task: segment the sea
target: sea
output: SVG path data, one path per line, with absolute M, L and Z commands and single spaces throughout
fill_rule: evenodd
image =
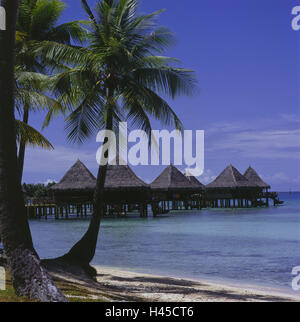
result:
M 112 267 L 131 271 L 169 276 L 230 283 L 240 285 L 248 285 L 268 287 L 292 292 L 291 284 L 294 277 L 292 273 L 293 268 L 300 265 L 300 192 L 295 193 L 280 193 L 280 199 L 286 201 L 283 205 L 274 207 L 249 209 L 208 209 L 176 212 L 156 218 L 141 218 L 137 215 L 128 218 L 112 219 L 104 219 L 101 226 L 96 254 L 92 264 L 102 266 Z M 54 258 L 65 253 L 80 239 L 87 229 L 89 222 L 87 218 L 70 220 L 34 220 L 30 221 L 34 244 L 41 258 Z

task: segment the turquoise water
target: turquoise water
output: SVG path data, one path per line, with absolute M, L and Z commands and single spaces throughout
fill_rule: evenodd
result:
M 195 278 L 200 278 L 223 280 L 258 285 L 262 285 L 289 290 L 292 278 L 291 271 L 294 266 L 300 266 L 300 193 L 282 193 L 279 197 L 287 202 L 284 206 L 256 209 L 226 210 L 204 210 L 196 212 L 172 214 L 164 217 L 143 219 L 138 218 L 120 219 L 106 219 L 102 224 L 98 247 L 93 264 L 129 269 L 141 272 Z M 83 234 L 87 230 L 88 220 L 51 221 L 31 221 L 31 227 L 36 248 L 42 258 L 56 257 L 65 253 Z

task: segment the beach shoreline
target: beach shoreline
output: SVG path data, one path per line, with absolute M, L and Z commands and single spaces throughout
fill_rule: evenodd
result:
M 100 266 L 94 266 L 97 270 L 98 274 L 97 279 L 98 283 L 106 287 L 119 291 L 120 295 L 140 298 L 141 301 L 160 302 L 215 302 L 248 301 L 253 302 L 257 301 L 270 302 L 293 301 L 300 302 L 300 294 L 296 294 L 288 293 L 278 289 L 267 287 L 250 285 L 246 286 L 240 286 L 217 281 L 215 282 L 205 280 L 159 275 L 140 273 L 117 268 Z

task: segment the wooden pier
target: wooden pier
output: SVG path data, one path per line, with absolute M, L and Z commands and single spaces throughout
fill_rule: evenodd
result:
M 58 205 L 54 203 L 49 204 L 47 203 L 35 203 L 31 204 L 25 204 L 26 211 L 28 218 L 33 219 L 46 219 L 50 218 L 58 220 L 58 219 L 81 218 L 85 218 L 92 212 L 93 208 L 92 204 L 84 204 Z

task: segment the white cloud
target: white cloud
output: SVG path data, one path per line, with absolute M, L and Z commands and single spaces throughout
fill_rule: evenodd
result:
M 254 120 L 244 123 L 232 122 L 234 123 L 225 122 L 222 126 L 222 123 L 218 123 L 214 125 L 206 131 L 207 137 L 207 152 L 226 152 L 245 157 L 258 158 L 285 158 L 300 159 L 300 131 L 299 127 L 294 129 L 287 125 L 285 121 L 288 118 L 296 119 L 295 116 L 290 115 L 290 116 L 285 115 L 277 117 L 272 124 L 271 120 L 263 124 L 260 120 Z
M 287 175 L 286 173 L 282 172 L 278 172 L 274 174 L 269 176 L 263 175 L 261 175 L 262 179 L 268 181 L 273 184 L 278 184 L 287 183 L 291 181 L 291 180 Z
M 208 169 L 206 169 L 203 174 L 199 177 L 199 181 L 204 184 L 206 185 L 207 184 L 215 180 L 217 176 L 214 174 L 212 170 Z
M 46 185 L 53 183 L 57 183 L 57 181 L 53 179 L 47 179 L 44 183 L 44 185 L 48 186 Z
M 264 180 L 272 185 L 292 184 L 299 184 L 300 180 L 300 176 L 298 176 L 290 177 L 289 175 L 282 171 L 279 171 L 272 175 L 260 175 L 262 178 Z
M 300 114 L 281 114 L 281 116 L 282 118 L 290 123 L 294 123 L 299 124 L 300 122 Z

